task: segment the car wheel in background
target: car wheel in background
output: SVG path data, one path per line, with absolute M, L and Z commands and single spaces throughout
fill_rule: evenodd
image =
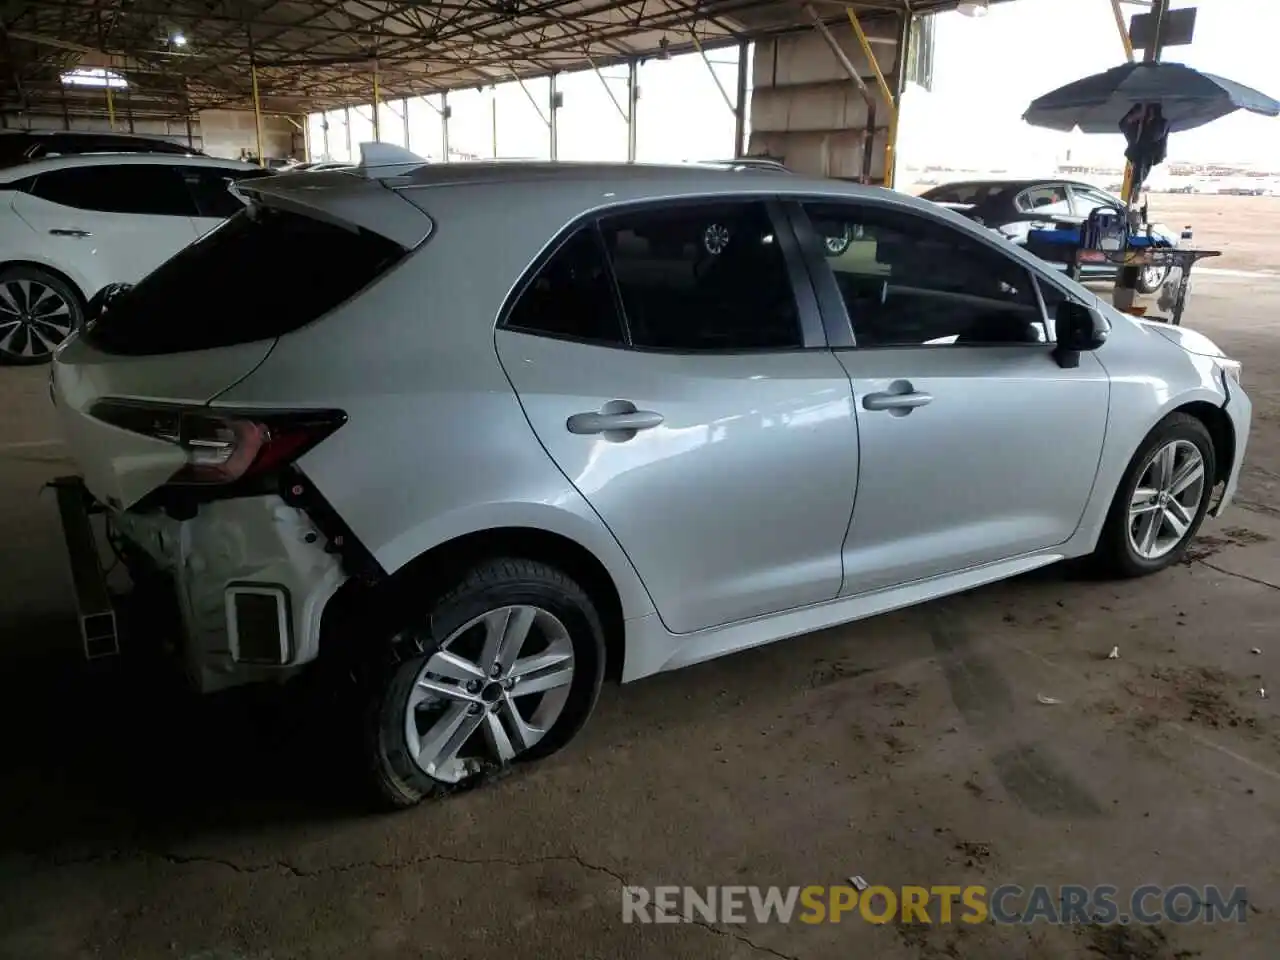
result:
M 543 758 L 567 744 L 586 722 L 594 706 L 603 680 L 605 650 L 600 620 L 587 594 L 572 580 L 552 566 L 530 560 L 509 558 L 486 561 L 469 571 L 450 590 L 417 612 L 416 622 L 395 635 L 403 658 L 372 691 L 366 719 L 365 756 L 380 799 L 397 808 L 477 784 L 513 764 Z
M 49 362 L 56 347 L 83 321 L 84 309 L 79 294 L 57 276 L 33 266 L 16 265 L 0 268 L 0 363 L 27 365 Z
M 1215 450 L 1209 433 L 1201 421 L 1184 413 L 1172 413 L 1153 429 L 1136 452 L 1118 488 L 1093 557 L 1099 572 L 1118 577 L 1134 577 L 1154 573 L 1179 560 L 1201 524 L 1211 499 L 1216 473 Z
M 1153 294 L 1161 288 L 1169 277 L 1170 267 L 1152 266 L 1147 266 L 1140 271 L 1137 286 L 1138 292 L 1142 294 Z

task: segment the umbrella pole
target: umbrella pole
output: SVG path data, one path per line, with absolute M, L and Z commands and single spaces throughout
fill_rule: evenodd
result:
M 1140 276 L 1140 268 L 1125 266 L 1119 270 L 1113 292 L 1113 304 L 1117 309 L 1128 312 L 1133 308 Z M 1143 62 L 1158 62 L 1162 49 L 1162 28 L 1170 7 L 1170 0 L 1153 0 L 1151 10 L 1153 30 L 1151 39 L 1144 50 Z M 1141 184 L 1134 175 L 1133 165 L 1127 162 L 1123 198 L 1131 212 L 1141 193 Z

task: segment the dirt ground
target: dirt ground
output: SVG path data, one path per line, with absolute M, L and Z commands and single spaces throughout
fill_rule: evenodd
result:
M 0 748 L 0 958 L 279 960 L 298 958 L 793 958 L 974 958 L 978 960 L 1273 958 L 1280 939 L 1280 638 L 1280 280 L 1212 274 L 1197 282 L 1186 320 L 1241 358 L 1256 413 L 1239 507 L 1205 529 L 1186 562 L 1154 578 L 1121 584 L 1086 582 L 1054 570 L 607 691 L 580 741 L 550 761 L 481 790 L 395 816 L 367 814 L 343 778 L 325 728 L 257 702 L 192 702 L 151 675 L 78 665 L 52 503 L 39 484 L 67 468 L 54 441 L 42 370 L 0 369 Z M 1248 888 L 1247 922 L 1144 927 L 948 925 L 623 924 L 621 885 L 840 884 L 855 873 L 876 884 L 1215 885 Z M 1242 226 L 1280 217 L 1225 197 L 1229 213 L 1193 216 L 1208 241 L 1212 222 L 1239 245 L 1233 269 L 1267 264 Z

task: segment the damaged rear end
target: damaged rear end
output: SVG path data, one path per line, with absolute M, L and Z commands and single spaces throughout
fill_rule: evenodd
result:
M 321 320 L 335 321 L 428 237 L 431 220 L 376 178 L 342 173 L 270 178 L 239 185 L 249 207 L 110 301 L 109 309 L 60 348 L 53 365 L 52 392 L 65 440 L 81 474 L 56 481 L 87 655 L 117 652 L 113 609 L 98 559 L 97 530 L 104 532 L 135 583 L 165 592 L 180 616 L 180 638 L 189 677 L 202 692 L 262 680 L 285 679 L 316 657 L 323 605 L 349 576 L 372 566 L 297 465 L 299 459 L 345 425 L 347 415 L 340 408 L 236 409 L 212 403 L 259 368 L 281 336 Z

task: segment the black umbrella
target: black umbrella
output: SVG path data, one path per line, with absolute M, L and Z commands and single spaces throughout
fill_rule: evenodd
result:
M 1241 84 L 1173 62 L 1137 62 L 1124 64 L 1101 73 L 1082 78 L 1044 95 L 1032 102 L 1022 119 L 1033 125 L 1066 131 L 1079 127 L 1085 133 L 1115 133 L 1136 104 L 1156 104 L 1160 106 L 1167 133 L 1198 127 L 1240 109 L 1269 116 L 1280 116 L 1280 102 Z

